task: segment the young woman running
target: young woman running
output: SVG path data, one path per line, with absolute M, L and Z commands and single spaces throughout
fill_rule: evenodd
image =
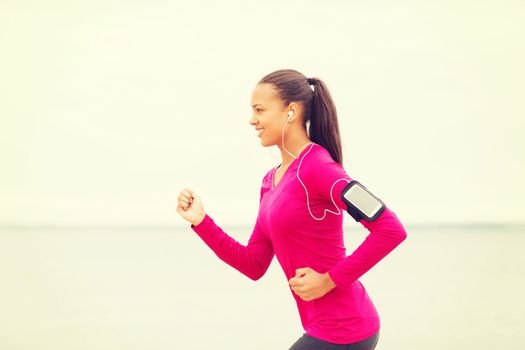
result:
M 256 281 L 264 275 L 275 255 L 285 274 L 305 332 L 288 350 L 373 350 L 379 339 L 380 320 L 376 309 L 359 278 L 403 241 L 407 234 L 396 214 L 361 184 L 349 176 L 343 167 L 340 135 L 335 105 L 324 82 L 317 78 L 308 78 L 296 70 L 284 69 L 268 74 L 258 82 L 252 93 L 251 104 L 254 112 L 249 122 L 256 128 L 262 146 L 279 146 L 282 158 L 281 164 L 269 170 L 262 179 L 259 210 L 253 231 L 246 247 L 223 231 L 205 211 L 200 197 L 189 187 L 182 190 L 178 198 L 177 212 L 191 224 L 191 228 L 214 252 L 219 258 L 251 279 Z M 346 257 L 343 232 L 343 215 L 345 211 L 370 232 L 365 240 L 351 255 Z

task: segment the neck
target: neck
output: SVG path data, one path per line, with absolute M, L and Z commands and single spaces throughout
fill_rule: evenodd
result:
M 289 140 L 285 140 L 285 144 L 286 150 L 284 149 L 283 145 L 278 145 L 281 152 L 282 163 L 281 167 L 286 167 L 292 163 L 295 159 L 288 152 L 292 153 L 297 158 L 301 152 L 312 142 L 305 134 L 303 137 L 299 137 L 296 139 Z

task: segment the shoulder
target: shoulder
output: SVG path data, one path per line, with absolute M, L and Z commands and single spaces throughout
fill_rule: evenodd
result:
M 307 187 L 314 189 L 323 194 L 329 194 L 334 183 L 342 179 L 351 181 L 351 177 L 347 173 L 344 167 L 333 159 L 331 155 L 327 149 L 320 145 L 315 144 L 309 153 L 306 153 L 300 168 L 300 175 L 301 179 Z
M 272 183 L 272 177 L 271 175 L 274 170 L 274 168 L 272 168 L 268 170 L 264 175 L 261 182 L 260 194 L 260 198 L 261 200 L 265 192 L 271 189 Z
M 271 177 L 271 175 L 273 168 L 269 170 L 268 170 L 263 177 L 261 183 L 261 187 L 264 187 L 271 183 L 270 181 Z
M 301 169 L 301 173 L 305 172 L 306 173 L 313 172 L 314 174 L 319 172 L 320 169 L 326 166 L 334 163 L 338 164 L 332 158 L 328 150 L 319 144 L 313 143 L 305 153 L 301 160 L 301 164 L 300 165 Z

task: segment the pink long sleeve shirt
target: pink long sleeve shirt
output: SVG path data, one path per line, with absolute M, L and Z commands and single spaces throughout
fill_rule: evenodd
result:
M 379 315 L 364 287 L 358 279 L 406 238 L 406 231 L 393 211 L 387 207 L 374 222 L 358 221 L 370 232 L 362 244 L 350 255 L 346 256 L 343 232 L 343 215 L 348 208 L 341 198 L 342 189 L 352 180 L 341 165 L 333 160 L 329 152 L 320 145 L 313 143 L 305 148 L 289 166 L 276 186 L 273 181 L 277 167 L 268 171 L 262 181 L 259 210 L 253 231 L 246 246 L 241 244 L 223 231 L 208 214 L 198 225 L 190 226 L 219 258 L 253 280 L 261 278 L 265 274 L 275 254 L 288 280 L 296 275 L 296 269 L 308 267 L 320 273 L 328 273 L 337 286 L 321 297 L 310 301 L 303 300 L 289 287 L 298 309 L 302 325 L 307 334 L 322 340 L 339 344 L 347 344 L 360 341 L 374 334 L 380 329 Z M 314 217 L 321 218 L 325 215 L 324 220 L 316 220 L 310 214 L 309 207 Z M 339 214 L 325 212 L 325 208 Z M 332 197 L 338 207 L 333 204 Z

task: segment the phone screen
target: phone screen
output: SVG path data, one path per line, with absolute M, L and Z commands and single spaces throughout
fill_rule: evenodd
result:
M 382 208 L 382 203 L 379 201 L 368 192 L 358 183 L 355 183 L 344 195 L 344 197 L 368 217 L 372 217 Z

